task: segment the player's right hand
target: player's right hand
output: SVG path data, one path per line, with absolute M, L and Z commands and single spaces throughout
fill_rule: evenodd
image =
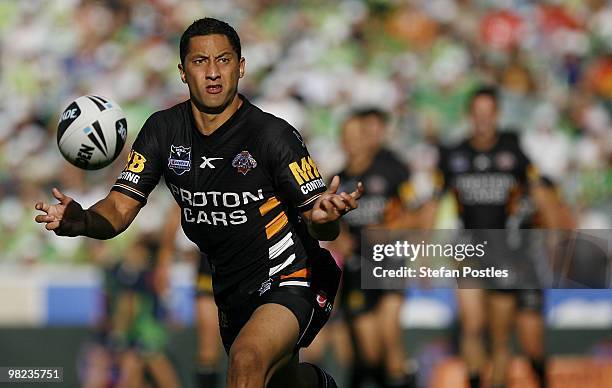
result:
M 56 188 L 52 188 L 52 194 L 60 203 L 53 205 L 43 202 L 36 202 L 35 209 L 43 212 L 46 214 L 39 214 L 34 218 L 37 223 L 44 223 L 47 230 L 54 231 L 57 235 L 68 236 L 74 236 L 78 235 L 80 231 L 84 229 L 85 221 L 85 213 L 80 204 L 79 204 L 70 197 L 65 195 Z
M 344 215 L 358 207 L 358 202 L 364 191 L 364 187 L 362 183 L 358 182 L 356 189 L 350 193 L 343 192 L 339 194 L 336 193 L 340 185 L 340 177 L 336 175 L 332 180 L 327 191 L 322 194 L 316 201 L 311 210 L 309 220 L 315 224 L 321 224 L 335 221 Z

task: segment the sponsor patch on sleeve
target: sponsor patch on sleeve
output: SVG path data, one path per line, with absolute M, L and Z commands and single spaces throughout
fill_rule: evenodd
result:
M 299 162 L 292 162 L 288 166 L 296 182 L 300 187 L 300 191 L 305 195 L 320 188 L 325 188 L 325 183 L 321 177 L 315 162 L 314 162 L 310 156 L 302 157 Z

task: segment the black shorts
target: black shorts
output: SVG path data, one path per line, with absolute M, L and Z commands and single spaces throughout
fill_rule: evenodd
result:
M 199 261 L 196 283 L 196 297 L 205 296 L 213 297 L 212 276 L 212 270 L 209 261 L 205 255 L 201 253 Z
M 229 353 L 230 348 L 241 330 L 258 307 L 268 303 L 279 304 L 288 308 L 298 320 L 300 330 L 298 340 L 293 351 L 297 351 L 302 347 L 308 347 L 330 317 L 341 276 L 341 271 L 337 266 L 330 254 L 326 250 L 324 255 L 316 260 L 312 270 L 309 286 L 287 285 L 280 285 L 288 282 L 277 279 L 263 285 L 260 290 L 246 295 L 238 292 L 225 296 L 216 296 L 219 318 L 220 333 L 225 350 Z
M 354 256 L 345 263 L 345 268 L 343 274 L 343 286 L 340 300 L 342 309 L 348 319 L 354 318 L 360 315 L 373 311 L 378 305 L 383 296 L 387 294 L 396 294 L 403 295 L 404 290 L 361 289 L 361 274 L 360 257 Z
M 496 292 L 506 294 L 510 294 L 517 298 L 517 307 L 519 311 L 541 312 L 543 308 L 543 291 L 540 289 L 499 289 L 495 290 L 491 290 L 491 292 Z

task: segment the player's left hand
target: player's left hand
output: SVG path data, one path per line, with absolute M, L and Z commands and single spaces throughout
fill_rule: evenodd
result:
M 345 214 L 354 209 L 358 208 L 358 202 L 362 195 L 364 190 L 363 184 L 359 182 L 355 190 L 349 194 L 345 192 L 337 193 L 340 183 L 340 178 L 336 175 L 332 180 L 327 191 L 318 198 L 314 204 L 311 212 L 310 221 L 314 224 L 322 224 L 335 221 Z

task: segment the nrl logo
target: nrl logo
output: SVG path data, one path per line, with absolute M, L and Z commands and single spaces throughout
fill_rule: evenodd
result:
M 233 167 L 237 168 L 238 172 L 243 173 L 241 174 L 246 175 L 250 170 L 254 169 L 257 165 L 256 161 L 251 155 L 248 151 L 243 151 L 236 155 L 232 162 Z
M 191 147 L 177 146 L 171 145 L 170 154 L 168 161 L 168 167 L 172 170 L 178 175 L 181 175 L 187 171 L 189 171 L 191 166 Z

